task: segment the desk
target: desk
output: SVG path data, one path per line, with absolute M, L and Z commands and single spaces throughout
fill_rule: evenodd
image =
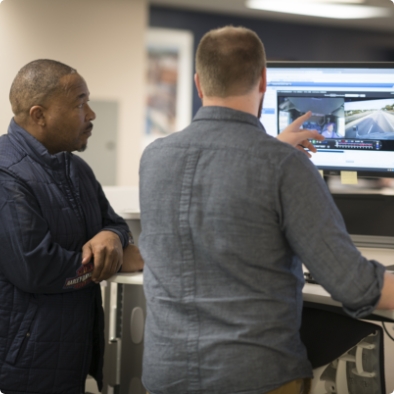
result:
M 146 394 L 140 380 L 142 369 L 141 363 L 143 348 L 143 336 L 144 320 L 146 313 L 145 301 L 142 288 L 143 282 L 143 273 L 120 273 L 108 280 L 104 298 L 105 307 L 106 351 L 104 376 L 105 378 L 103 394 Z M 342 312 L 341 303 L 334 301 L 331 297 L 321 286 L 306 283 L 303 290 L 303 298 L 305 303 L 313 304 L 320 308 L 326 306 L 335 308 Z M 394 249 L 368 248 L 359 248 L 362 254 L 369 259 L 374 259 L 387 266 L 394 264 Z M 394 361 L 394 344 L 386 337 L 386 379 L 388 388 L 394 388 L 394 378 L 389 370 Z M 138 244 L 140 229 L 139 212 L 122 212 L 122 215 L 126 220 L 133 233 L 136 243 Z M 376 311 L 370 316 L 373 320 L 394 322 L 394 311 Z
M 142 369 L 143 335 L 144 321 L 146 314 L 146 309 L 143 291 L 143 273 L 120 273 L 108 280 L 105 302 L 107 312 L 106 317 L 107 346 L 106 369 L 106 385 L 111 385 L 117 387 L 116 391 L 111 391 L 106 386 L 103 391 L 104 394 L 127 394 L 131 392 L 135 394 L 146 394 L 140 380 Z M 307 283 L 304 287 L 303 292 L 304 302 L 314 304 L 320 309 L 324 306 L 335 307 L 338 311 L 342 311 L 341 304 L 333 299 L 321 286 Z M 371 320 L 394 322 L 394 311 L 376 311 L 370 316 Z M 386 376 L 390 376 L 387 371 Z
M 304 302 L 314 303 L 322 305 L 326 305 L 341 308 L 341 304 L 331 298 L 330 294 L 319 285 L 306 283 L 303 289 L 303 298 Z M 115 283 L 129 285 L 143 285 L 143 273 L 122 273 L 114 276 L 107 281 L 110 283 Z M 394 310 L 375 310 L 372 315 L 379 321 L 390 321 L 394 322 Z
M 104 289 L 105 329 L 105 342 L 106 346 L 104 368 L 104 381 L 103 394 L 146 394 L 146 391 L 142 385 L 141 381 L 142 369 L 143 335 L 146 312 L 145 299 L 143 292 L 143 273 L 119 273 L 108 280 Z
M 306 283 L 303 289 L 303 299 L 305 303 L 311 303 L 336 307 L 340 310 L 342 308 L 340 303 L 332 299 L 329 293 L 325 290 L 319 285 Z M 394 322 L 394 310 L 375 310 L 372 315 L 366 318 L 366 320 L 389 321 Z
M 143 275 L 142 271 L 137 273 L 120 273 L 114 276 L 107 281 L 110 283 L 114 283 L 132 285 L 143 285 Z
M 326 291 L 319 285 L 306 283 L 303 289 L 303 298 L 304 302 L 316 303 L 318 304 L 331 306 L 341 308 L 341 304 L 338 302 L 333 300 L 327 291 Z M 393 265 L 394 263 L 394 249 L 378 248 L 372 248 L 358 247 L 363 256 L 371 260 L 375 260 L 386 266 Z M 374 311 L 371 316 L 373 320 L 384 321 L 390 321 L 394 322 L 394 311 L 388 310 L 383 311 L 379 310 L 380 311 Z

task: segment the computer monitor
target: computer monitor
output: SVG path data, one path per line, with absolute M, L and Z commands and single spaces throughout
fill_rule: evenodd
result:
M 323 142 L 313 141 L 318 151 L 312 158 L 313 163 L 326 174 L 338 174 L 342 171 L 356 171 L 359 175 L 372 176 L 394 177 L 394 63 L 332 63 L 310 62 L 267 62 L 267 87 L 261 120 L 269 135 L 276 136 L 297 117 L 308 111 L 312 111 L 312 116 L 302 127 L 317 130 L 326 138 Z

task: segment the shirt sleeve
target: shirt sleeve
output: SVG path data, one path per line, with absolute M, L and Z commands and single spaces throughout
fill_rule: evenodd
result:
M 0 273 L 15 286 L 21 290 L 30 293 L 60 293 L 68 291 L 77 290 L 89 285 L 93 285 L 90 279 L 93 265 L 81 266 L 81 252 L 66 250 L 52 240 L 48 225 L 42 214 L 39 204 L 29 188 L 23 182 L 16 179 L 10 174 L 0 170 Z
M 282 229 L 292 249 L 311 273 L 314 278 L 331 294 L 332 298 L 342 303 L 346 312 L 353 317 L 363 317 L 371 313 L 375 308 L 380 298 L 385 268 L 378 262 L 364 258 L 354 245 L 346 229 L 343 218 L 336 206 L 326 184 L 312 163 L 302 153 L 295 151 L 282 163 L 277 181 L 279 212 Z

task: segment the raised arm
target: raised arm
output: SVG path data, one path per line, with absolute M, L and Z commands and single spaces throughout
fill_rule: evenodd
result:
M 324 140 L 324 137 L 316 130 L 301 129 L 302 124 L 306 121 L 311 117 L 312 113 L 309 111 L 303 115 L 298 118 L 293 122 L 278 135 L 277 139 L 281 141 L 289 144 L 295 147 L 304 153 L 309 157 L 311 157 L 309 152 L 316 152 L 316 149 L 309 139 L 319 140 L 320 141 Z

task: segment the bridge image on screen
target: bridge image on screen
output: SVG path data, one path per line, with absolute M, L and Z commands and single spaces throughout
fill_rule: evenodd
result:
M 364 139 L 377 139 L 394 140 L 394 99 L 377 99 L 375 100 L 369 100 L 345 102 L 345 138 Z

